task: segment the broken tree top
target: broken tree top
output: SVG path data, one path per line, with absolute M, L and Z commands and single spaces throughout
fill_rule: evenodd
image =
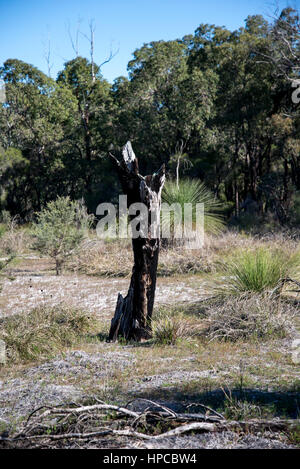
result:
M 138 160 L 134 152 L 130 140 L 124 146 L 122 150 L 122 160 L 120 161 L 111 153 L 108 154 L 117 170 L 122 186 L 123 191 L 129 196 L 128 201 L 129 204 L 135 202 L 142 202 L 147 203 L 155 193 L 154 199 L 160 198 L 165 179 L 165 167 L 164 163 L 157 172 L 144 177 L 139 173 Z
M 123 148 L 122 153 L 122 155 L 124 160 L 129 170 L 129 171 L 133 171 L 137 162 L 137 159 L 134 152 L 130 141 L 129 140 Z

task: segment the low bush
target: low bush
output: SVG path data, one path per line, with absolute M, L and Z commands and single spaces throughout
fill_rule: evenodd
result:
M 45 208 L 37 214 L 37 222 L 33 228 L 34 242 L 33 247 L 42 254 L 47 255 L 55 260 L 56 272 L 57 276 L 61 273 L 62 267 L 68 257 L 74 254 L 81 244 L 84 238 L 87 236 L 88 230 L 92 223 L 94 216 L 88 215 L 83 203 L 71 201 L 69 197 L 59 197 L 54 201 L 49 202 Z

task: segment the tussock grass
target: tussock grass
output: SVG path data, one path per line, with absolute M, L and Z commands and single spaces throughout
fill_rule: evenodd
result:
M 152 322 L 152 330 L 155 343 L 162 345 L 175 345 L 179 339 L 191 338 L 199 334 L 202 326 L 200 322 L 184 315 L 182 312 L 170 309 L 161 308 L 155 315 Z
M 9 316 L 1 319 L 0 326 L 0 338 L 5 341 L 7 350 L 8 362 L 25 362 L 47 358 L 61 351 L 66 347 L 70 347 L 77 342 L 95 326 L 95 320 L 91 315 L 81 310 L 62 305 L 52 307 L 48 307 L 42 306 L 34 309 L 27 313 Z
M 174 318 L 165 316 L 167 317 L 154 321 L 152 328 L 153 332 L 153 336 L 156 343 L 162 345 L 175 345 L 178 339 L 186 334 L 183 328 L 183 325 L 178 318 Z
M 211 340 L 219 339 L 224 340 L 237 341 L 241 339 L 268 339 L 289 337 L 294 330 L 294 319 L 297 313 L 297 308 L 287 301 L 279 300 L 265 294 L 246 294 L 236 297 L 229 297 L 220 301 L 219 304 L 211 305 L 206 312 L 206 320 L 207 328 L 204 334 Z
M 228 263 L 222 265 L 221 270 L 226 277 L 225 285 L 217 288 L 223 292 L 232 293 L 255 292 L 262 292 L 269 289 L 275 289 L 279 284 L 280 280 L 285 278 L 289 275 L 291 271 L 296 271 L 299 260 L 297 255 L 288 255 L 282 251 L 267 248 L 261 246 L 255 250 L 251 249 L 247 249 L 236 253 L 234 257 L 228 261 Z
M 267 418 L 271 418 L 276 412 L 274 406 L 270 405 L 258 405 L 245 399 L 239 399 L 233 396 L 231 390 L 225 391 L 224 389 L 225 395 L 223 415 L 228 419 L 237 421 L 242 420 Z

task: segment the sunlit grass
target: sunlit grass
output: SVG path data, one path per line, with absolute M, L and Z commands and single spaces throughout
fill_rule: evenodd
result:
M 279 286 L 281 280 L 285 279 L 292 272 L 297 270 L 298 259 L 297 255 L 289 256 L 287 254 L 277 250 L 273 250 L 263 247 L 259 247 L 256 251 L 250 250 L 246 250 L 236 253 L 234 258 L 228 261 L 228 263 L 222 265 L 222 271 L 226 277 L 225 285 L 221 287 L 221 291 L 232 293 L 255 292 L 259 293 L 269 289 L 273 289 Z

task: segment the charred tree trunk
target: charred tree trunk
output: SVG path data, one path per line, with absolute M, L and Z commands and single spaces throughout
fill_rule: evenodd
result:
M 130 285 L 126 298 L 119 294 L 116 307 L 109 334 L 108 341 L 116 341 L 118 337 L 140 341 L 151 337 L 151 318 L 153 310 L 159 249 L 159 232 L 161 193 L 165 178 L 165 169 L 164 164 L 158 172 L 152 175 L 143 177 L 138 173 L 138 163 L 129 141 L 123 149 L 123 158 L 121 162 L 110 154 L 112 160 L 116 169 L 124 192 L 127 196 L 128 207 L 134 203 L 143 203 L 147 207 L 148 213 L 146 223 L 146 229 L 143 235 L 132 239 L 132 244 L 134 256 L 134 263 Z

